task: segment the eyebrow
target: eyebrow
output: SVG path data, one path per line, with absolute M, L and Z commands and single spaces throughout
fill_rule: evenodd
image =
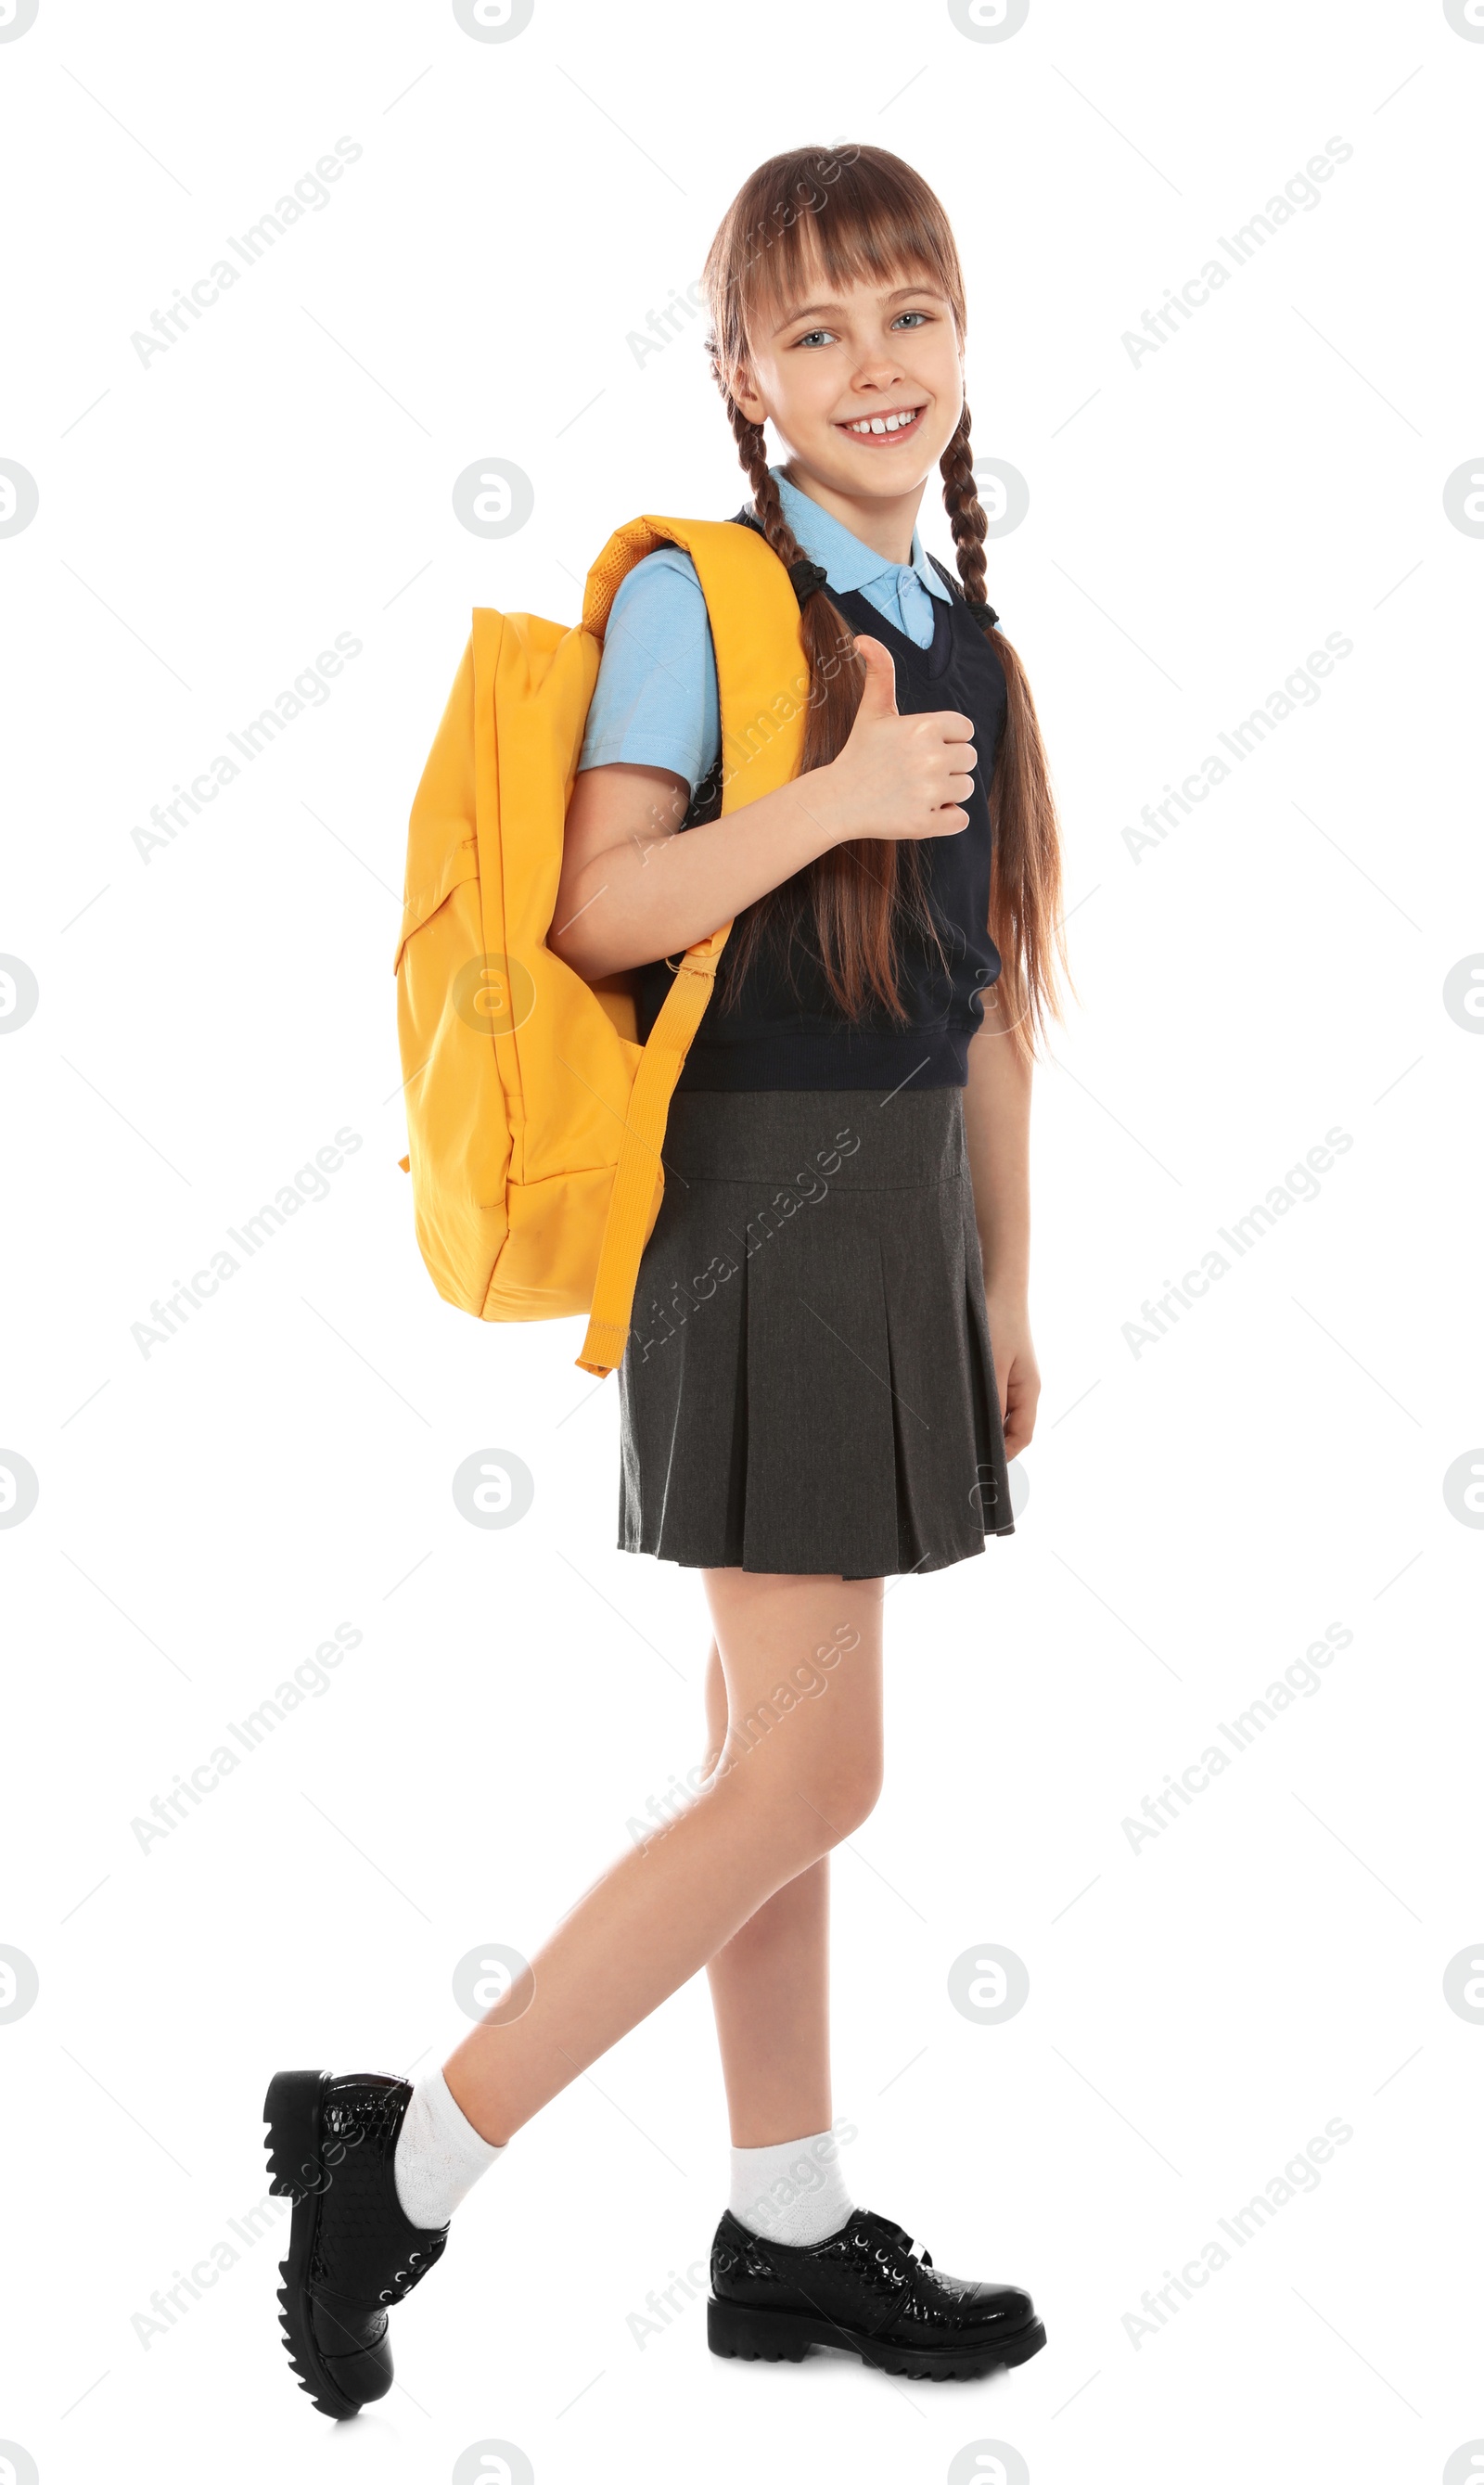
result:
M 798 319 L 838 312 L 843 307 L 839 304 L 826 302 L 790 311 L 779 322 L 775 333 L 780 333 Z M 885 298 L 890 302 L 899 301 L 913 294 L 927 293 L 941 299 L 946 299 L 935 285 L 926 280 L 895 289 Z

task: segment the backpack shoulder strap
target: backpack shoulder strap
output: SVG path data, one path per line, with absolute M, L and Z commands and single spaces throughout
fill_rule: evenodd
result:
M 722 731 L 722 814 L 729 815 L 790 780 L 797 774 L 808 712 L 809 666 L 801 642 L 799 606 L 788 574 L 760 534 L 732 523 L 640 516 L 617 532 L 594 563 L 587 584 L 582 626 L 601 638 L 619 584 L 637 562 L 667 542 L 690 554 L 704 592 L 716 657 Z M 577 1365 L 600 1378 L 616 1367 L 625 1352 L 635 1281 L 649 1224 L 670 1102 L 685 1057 L 712 995 L 719 958 L 731 927 L 729 921 L 685 951 L 636 1072 L 601 1250 L 589 1327 Z
M 724 758 L 724 815 L 776 789 L 796 775 L 803 745 L 810 669 L 802 647 L 798 600 L 786 572 L 759 532 L 731 521 L 693 521 L 643 515 L 617 532 L 591 567 L 585 593 L 583 625 L 601 638 L 618 587 L 636 563 L 668 542 L 691 555 L 705 597 L 717 662 Z

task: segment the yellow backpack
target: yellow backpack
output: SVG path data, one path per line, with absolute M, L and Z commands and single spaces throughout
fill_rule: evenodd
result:
M 416 1236 L 439 1295 L 485 1321 L 527 1321 L 591 1314 L 578 1367 L 602 1378 L 622 1360 L 640 1261 L 664 1196 L 661 1152 L 673 1089 L 710 997 L 729 922 L 685 951 L 646 1045 L 638 1044 L 635 983 L 628 970 L 589 984 L 545 945 L 557 898 L 565 819 L 612 600 L 628 570 L 665 541 L 690 553 L 706 599 L 717 662 L 722 730 L 724 816 L 790 780 L 802 753 L 809 678 L 790 577 L 757 532 L 733 522 L 685 522 L 644 515 L 617 532 L 591 569 L 578 627 L 481 608 L 411 810 L 403 918 L 395 962 Z

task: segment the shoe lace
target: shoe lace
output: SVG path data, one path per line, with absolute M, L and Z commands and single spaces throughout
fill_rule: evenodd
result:
M 875 2224 L 894 2240 L 906 2254 L 917 2257 L 921 2267 L 933 2268 L 931 2252 L 924 2251 L 914 2255 L 912 2237 L 899 2226 L 877 2213 L 873 2213 Z
M 390 2285 L 379 2290 L 378 2301 L 384 2304 L 398 2304 L 422 2279 L 441 2255 L 446 2240 L 446 2234 L 439 2237 L 429 2251 L 416 2249 L 408 2253 L 406 2265 L 394 2273 Z

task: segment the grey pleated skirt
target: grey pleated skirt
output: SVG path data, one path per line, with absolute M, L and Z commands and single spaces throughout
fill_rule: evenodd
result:
M 959 1086 L 935 1089 L 677 1093 L 669 1112 L 663 1202 L 641 1265 L 619 1381 L 621 1438 L 618 1547 L 688 1566 L 859 1578 L 936 1570 L 983 1551 L 985 1536 L 1014 1533 Z

